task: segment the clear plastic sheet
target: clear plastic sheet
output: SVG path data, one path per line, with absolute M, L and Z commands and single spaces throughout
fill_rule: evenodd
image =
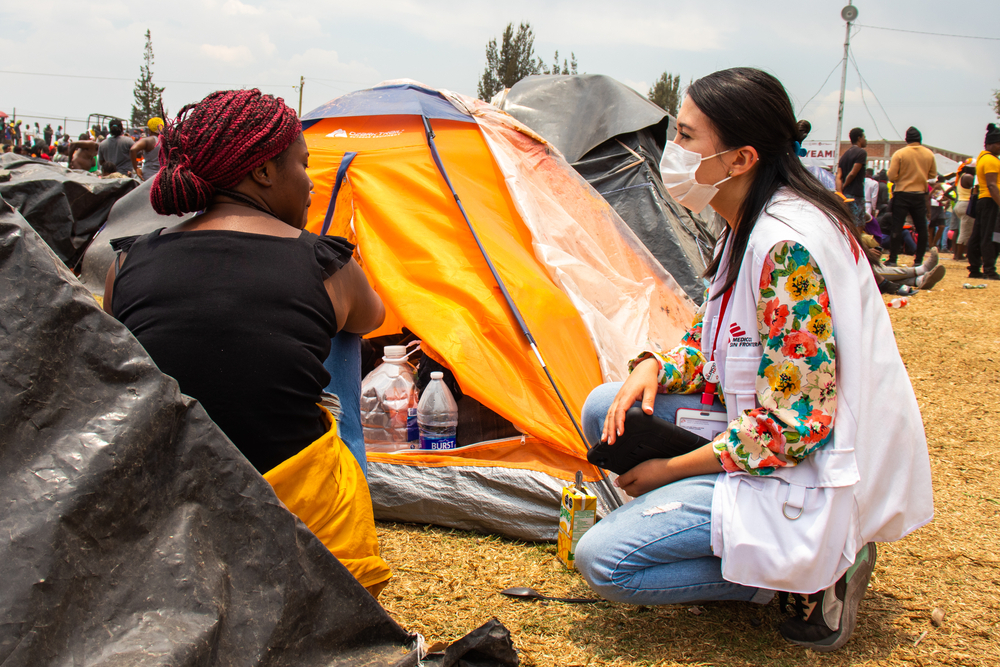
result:
M 693 318 L 694 303 L 608 203 L 567 163 L 559 152 L 514 118 L 478 100 L 446 92 L 455 105 L 466 109 L 476 117 L 524 223 L 530 229 L 536 258 L 545 266 L 553 280 L 571 300 L 584 321 L 597 352 L 604 381 L 622 381 L 627 374 L 627 361 L 637 353 L 679 340 Z M 585 199 L 564 196 L 566 191 L 590 195 Z

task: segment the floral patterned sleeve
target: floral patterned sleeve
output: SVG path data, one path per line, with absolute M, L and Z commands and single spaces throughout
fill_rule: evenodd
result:
M 801 244 L 782 242 L 773 247 L 766 259 L 760 280 L 760 296 L 757 307 L 758 327 L 764 351 L 758 372 L 756 394 L 760 407 L 742 414 L 712 444 L 723 468 L 730 472 L 744 471 L 753 475 L 766 475 L 781 467 L 793 466 L 832 440 L 832 422 L 836 411 L 835 361 L 836 349 L 826 286 L 817 264 Z
M 629 362 L 628 369 L 630 374 L 639 362 L 651 357 L 657 359 L 660 366 L 658 393 L 692 394 L 703 391 L 704 383 L 702 369 L 705 359 L 701 351 L 702 322 L 708 299 L 707 289 L 702 304 L 696 312 L 693 322 L 681 339 L 684 344 L 680 345 L 665 353 L 644 352 Z

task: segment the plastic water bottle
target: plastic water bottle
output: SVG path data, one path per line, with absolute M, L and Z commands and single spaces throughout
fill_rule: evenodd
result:
M 890 307 L 895 308 L 902 308 L 908 305 L 908 298 L 903 297 L 901 298 L 896 298 L 890 301 Z
M 361 418 L 366 451 L 375 452 L 390 452 L 410 448 L 410 443 L 418 440 L 417 411 L 417 396 L 414 367 L 407 361 L 405 346 L 386 346 L 384 350 L 383 363 L 366 376 L 361 386 Z
M 417 449 L 434 451 L 455 449 L 458 418 L 457 404 L 450 391 L 443 381 L 443 372 L 432 372 L 430 382 L 422 392 L 417 411 L 417 416 L 419 427 L 419 441 Z

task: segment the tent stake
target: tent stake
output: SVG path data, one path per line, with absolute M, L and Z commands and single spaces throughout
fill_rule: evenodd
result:
M 428 143 L 434 162 L 453 196 L 463 217 L 469 228 L 506 302 L 540 364 L 578 435 L 588 451 L 592 448 L 587 441 L 577 421 L 557 386 L 538 349 L 532 334 L 493 264 L 467 214 L 461 201 L 450 180 L 436 147 L 434 140 L 434 133 L 426 116 L 422 116 Z M 603 469 L 597 468 L 615 509 L 622 506 L 621 500 Z

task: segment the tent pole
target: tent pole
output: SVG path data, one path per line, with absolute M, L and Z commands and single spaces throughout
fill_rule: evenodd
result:
M 449 178 L 434 142 L 434 134 L 427 117 L 422 116 L 428 143 L 434 161 L 456 202 L 460 211 L 470 230 L 503 296 L 543 370 L 582 442 L 588 450 L 591 448 L 573 414 L 557 386 L 538 349 L 532 334 L 493 264 L 467 214 L 462 203 Z M 603 469 L 597 467 L 604 485 L 616 508 L 622 506 L 621 500 Z

